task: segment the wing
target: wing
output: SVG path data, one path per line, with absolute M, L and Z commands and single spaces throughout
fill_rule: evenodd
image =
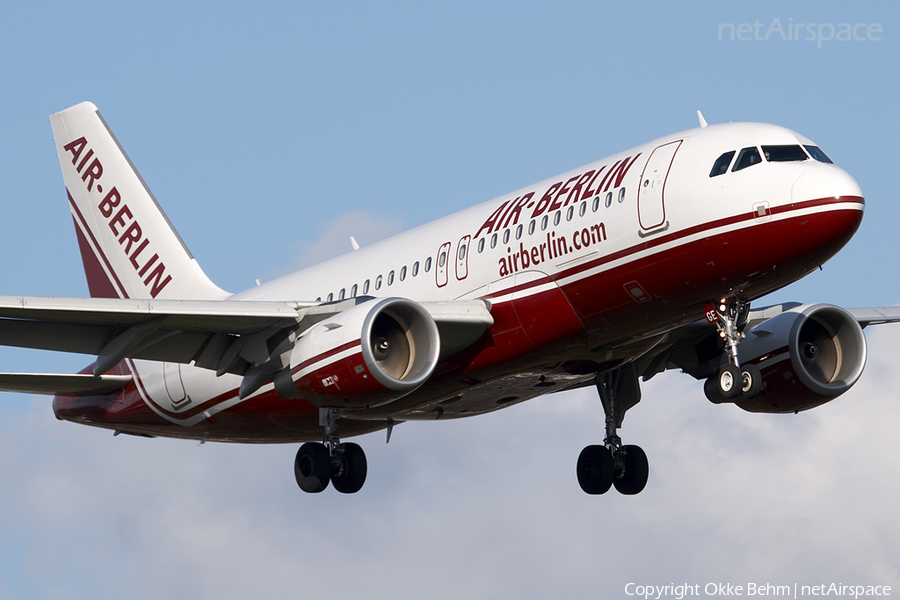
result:
M 223 373 L 243 374 L 254 361 L 252 349 L 273 348 L 275 339 L 283 340 L 287 331 L 293 340 L 314 325 L 371 298 L 361 297 L 334 303 L 201 300 L 197 301 L 102 298 L 63 298 L 0 296 L 0 345 L 23 347 L 95 355 L 94 376 L 102 375 L 124 358 L 131 358 L 194 364 Z M 493 322 L 487 302 L 477 301 L 420 303 L 436 321 L 442 337 L 442 355 L 455 353 L 475 342 Z
M 864 328 L 870 325 L 874 325 L 900 322 L 900 307 L 883 307 L 879 308 L 870 308 L 848 309 L 848 311 L 860 324 Z

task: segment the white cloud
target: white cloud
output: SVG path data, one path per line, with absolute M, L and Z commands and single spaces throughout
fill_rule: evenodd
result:
M 622 433 L 626 442 L 643 445 L 651 461 L 651 479 L 645 492 L 635 497 L 583 495 L 574 477 L 574 463 L 582 446 L 602 440 L 602 408 L 591 389 L 550 396 L 472 420 L 402 424 L 387 446 L 381 433 L 360 438 L 370 460 L 369 482 L 356 496 L 302 494 L 292 481 L 293 446 L 241 446 L 132 438 L 54 421 L 47 401 L 35 399 L 25 413 L 4 409 L 0 429 L 0 460 L 7 484 L 0 491 L 4 561 L 0 561 L 0 593 L 14 597 L 130 597 L 294 598 L 330 594 L 375 598 L 418 597 L 439 598 L 622 597 L 625 583 L 827 583 L 899 585 L 900 524 L 895 516 L 900 487 L 900 444 L 893 433 L 900 418 L 893 358 L 900 350 L 900 327 L 870 330 L 870 364 L 860 383 L 846 395 L 823 407 L 795 416 L 756 415 L 705 401 L 700 384 L 673 372 L 645 384 L 643 402 L 628 414 Z
M 311 241 L 301 241 L 296 244 L 300 252 L 289 268 L 279 274 L 285 274 L 301 268 L 316 264 L 328 259 L 351 251 L 351 235 L 362 246 L 378 241 L 400 232 L 405 228 L 402 220 L 363 211 L 350 211 L 324 223 L 320 230 L 318 239 Z

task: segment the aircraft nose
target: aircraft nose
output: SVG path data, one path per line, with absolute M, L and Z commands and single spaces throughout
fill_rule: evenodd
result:
M 833 198 L 852 197 L 862 199 L 863 193 L 855 179 L 844 170 L 834 165 L 828 164 L 811 164 L 795 181 L 792 187 L 791 201 L 795 203 L 833 197 Z

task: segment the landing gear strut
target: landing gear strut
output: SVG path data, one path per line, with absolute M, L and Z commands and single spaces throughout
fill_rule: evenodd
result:
M 631 495 L 637 494 L 643 490 L 648 480 L 649 468 L 646 453 L 637 445 L 623 445 L 617 431 L 622 425 L 625 412 L 640 401 L 640 388 L 634 364 L 629 363 L 617 369 L 597 375 L 596 384 L 606 416 L 606 437 L 603 445 L 592 445 L 585 448 L 580 454 L 577 465 L 577 475 L 580 486 L 587 494 L 603 494 L 613 486 L 622 494 Z
M 324 443 L 306 443 L 301 446 L 295 458 L 295 478 L 300 488 L 307 493 L 318 493 L 324 491 L 330 482 L 338 492 L 349 494 L 359 491 L 365 482 L 367 471 L 367 463 L 364 451 L 356 443 L 341 443 L 336 431 L 336 423 L 341 410 L 330 408 L 320 408 L 320 424 L 325 428 Z
M 705 395 L 713 402 L 729 401 L 739 396 L 746 398 L 754 398 L 762 389 L 762 378 L 758 367 L 752 364 L 741 366 L 738 356 L 738 346 L 744 335 L 742 331 L 749 315 L 749 301 L 741 298 L 734 299 L 721 299 L 718 306 L 714 307 L 713 312 L 707 311 L 707 317 L 717 325 L 720 337 L 725 341 L 724 364 L 716 375 L 709 378 L 704 386 Z

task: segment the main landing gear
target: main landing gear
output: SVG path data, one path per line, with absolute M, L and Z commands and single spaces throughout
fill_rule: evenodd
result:
M 336 432 L 336 421 L 340 414 L 339 409 L 328 409 L 320 408 L 320 424 L 325 427 L 324 443 L 306 443 L 301 446 L 295 458 L 295 478 L 300 488 L 307 493 L 319 493 L 326 489 L 330 481 L 336 491 L 347 494 L 355 493 L 361 489 L 365 481 L 367 473 L 367 463 L 364 451 L 356 443 L 341 443 Z
M 597 375 L 596 384 L 606 416 L 606 437 L 603 445 L 589 445 L 581 452 L 577 464 L 577 475 L 580 486 L 587 494 L 603 494 L 613 486 L 622 494 L 631 495 L 640 493 L 646 485 L 650 473 L 646 453 L 637 445 L 623 445 L 617 431 L 622 425 L 625 412 L 640 401 L 640 388 L 634 364 L 629 363 L 615 370 Z
M 717 374 L 709 378 L 704 385 L 704 392 L 708 399 L 715 403 L 732 400 L 740 395 L 748 399 L 757 396 L 762 389 L 762 376 L 757 366 L 750 364 L 741 366 L 738 357 L 738 345 L 744 337 L 742 331 L 749 315 L 749 302 L 742 299 L 721 299 L 718 306 L 707 309 L 707 319 L 717 325 L 720 337 L 725 341 L 725 363 Z

